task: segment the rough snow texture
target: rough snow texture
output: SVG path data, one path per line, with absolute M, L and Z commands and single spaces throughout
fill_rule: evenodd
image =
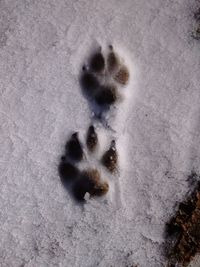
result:
M 4 267 L 9 266 L 43 267 L 47 266 L 102 267 L 124 267 L 136 264 L 140 267 L 160 267 L 166 264 L 162 250 L 164 225 L 173 213 L 176 202 L 182 199 L 188 190 L 187 176 L 193 168 L 199 173 L 200 159 L 200 122 L 200 98 L 199 81 L 200 43 L 190 37 L 193 27 L 193 12 L 197 5 L 197 1 L 177 0 L 132 0 L 116 1 L 112 0 L 76 1 L 52 0 L 40 1 L 26 0 L 28 1 L 0 0 L 0 7 L 0 142 L 1 146 L 0 165 L 1 178 L 0 197 L 0 265 Z M 101 44 L 106 47 L 110 43 L 120 47 L 133 64 L 132 72 L 133 80 L 130 96 L 118 110 L 113 122 L 121 151 L 122 166 L 120 179 L 116 183 L 116 188 L 103 198 L 90 200 L 86 205 L 76 205 L 63 187 L 58 176 L 57 167 L 66 139 L 73 130 L 85 132 L 90 122 L 91 114 L 86 100 L 81 93 L 78 78 L 85 57 L 96 44 Z M 115 201 L 120 197 L 120 205 L 114 205 Z

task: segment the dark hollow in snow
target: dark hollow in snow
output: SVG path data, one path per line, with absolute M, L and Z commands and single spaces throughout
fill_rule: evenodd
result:
M 96 53 L 91 57 L 90 62 L 90 69 L 93 71 L 99 73 L 97 72 L 102 72 L 104 70 L 105 66 L 105 61 L 103 56 L 101 52 L 98 52 Z
M 125 66 L 121 66 L 120 69 L 119 69 L 114 77 L 114 80 L 118 83 L 124 86 L 128 83 L 130 74 L 129 75 L 129 71 L 127 67 Z
M 117 166 L 118 157 L 116 149 L 116 145 L 114 140 L 112 140 L 110 147 L 104 154 L 101 161 L 104 166 L 111 172 L 114 172 L 116 170 Z
M 81 79 L 80 81 L 83 92 L 85 93 L 87 97 L 91 97 L 90 98 L 94 96 L 94 95 L 97 91 L 99 87 L 99 82 L 96 76 L 91 73 L 87 72 L 83 72 L 85 73 L 82 73 Z
M 78 162 L 83 158 L 83 149 L 81 144 L 78 138 L 78 133 L 75 131 L 67 142 L 66 147 L 66 155 L 61 157 L 61 160 L 58 169 L 59 174 L 61 181 L 64 186 L 72 195 L 76 200 L 81 201 L 85 201 L 85 194 L 89 193 L 90 197 L 95 196 L 101 196 L 107 193 L 109 189 L 109 186 L 107 182 L 102 182 L 100 178 L 100 172 L 96 169 L 92 169 L 88 168 L 84 171 L 80 171 Z M 89 126 L 86 138 L 86 142 L 88 150 L 94 151 L 98 141 L 98 137 L 94 125 Z
M 108 85 L 106 86 L 102 86 L 100 90 L 97 94 L 95 98 L 96 103 L 103 108 L 111 105 L 115 103 L 117 99 L 116 87 L 112 85 Z
M 112 129 L 107 123 L 105 115 L 118 100 L 119 100 L 120 96 L 118 88 L 126 85 L 129 79 L 129 70 L 126 66 L 121 64 L 121 60 L 115 52 L 112 46 L 109 46 L 109 51 L 106 55 L 106 61 L 101 49 L 90 56 L 86 65 L 84 65 L 80 74 L 80 84 L 84 97 L 86 97 L 92 112 L 93 119 L 97 119 L 107 129 Z M 81 171 L 79 167 L 79 162 L 85 158 L 86 160 L 86 155 L 83 150 L 83 146 L 79 140 L 78 132 L 74 132 L 67 142 L 65 148 L 65 156 L 61 161 L 58 168 L 62 183 L 66 185 L 67 182 L 71 187 L 71 192 L 76 200 L 84 200 L 86 192 L 91 196 L 100 196 L 106 194 L 109 189 L 108 183 L 100 181 L 100 174 L 97 169 L 86 169 L 85 171 Z M 116 145 L 113 139 L 109 148 L 100 159 L 101 164 L 110 172 L 114 173 L 117 168 L 118 160 L 118 154 L 116 149 Z M 89 152 L 94 152 L 98 144 L 98 137 L 94 125 L 90 125 L 86 135 L 86 147 Z M 91 157 L 91 153 L 87 153 L 87 157 Z
M 73 189 L 74 197 L 79 201 L 84 201 L 85 194 L 88 193 L 92 196 L 101 196 L 107 193 L 109 188 L 109 186 L 107 182 L 101 182 L 100 179 L 100 175 L 97 169 L 89 169 L 87 170 L 82 172 L 81 176 L 80 177 L 74 185 Z
M 83 158 L 83 150 L 80 142 L 78 138 L 78 134 L 77 132 L 73 134 L 72 135 L 69 141 L 67 141 L 66 146 L 66 153 L 69 158 L 75 161 L 81 161 Z
M 108 53 L 105 52 L 105 56 L 101 49 L 93 54 L 89 56 L 88 61 L 84 65 L 81 72 L 80 77 L 80 83 L 83 95 L 87 99 L 88 103 L 93 115 L 93 118 L 97 119 L 100 122 L 105 126 L 106 124 L 104 119 L 107 112 L 108 113 L 112 106 L 114 106 L 120 102 L 116 100 L 123 99 L 121 98 L 122 90 L 120 93 L 120 88 L 125 87 L 128 83 L 130 76 L 129 69 L 124 62 L 118 55 L 114 50 L 112 45 L 110 44 Z
M 77 167 L 73 164 L 67 161 L 68 162 L 66 162 L 62 160 L 59 165 L 58 169 L 61 180 L 63 184 L 67 183 L 68 182 L 76 179 L 79 175 L 79 171 Z
M 90 152 L 93 152 L 94 151 L 96 147 L 98 142 L 98 138 L 97 134 L 93 125 L 91 125 L 88 129 L 86 140 L 87 147 Z
M 107 59 L 107 63 L 108 71 L 111 72 L 111 73 L 116 71 L 120 64 L 118 57 L 113 50 L 113 47 L 111 46 L 109 46 L 110 50 L 111 50 L 108 55 Z

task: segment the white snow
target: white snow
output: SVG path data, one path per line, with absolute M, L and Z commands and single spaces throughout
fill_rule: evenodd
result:
M 19 266 L 32 267 L 58 266 L 77 267 L 130 267 L 137 263 L 139 267 L 160 267 L 166 265 L 163 251 L 165 223 L 173 213 L 176 202 L 182 200 L 188 190 L 187 176 L 193 169 L 200 172 L 200 126 L 199 122 L 200 106 L 199 78 L 200 74 L 200 43 L 190 37 L 193 27 L 193 12 L 197 6 L 197 1 L 177 0 L 126 0 L 122 1 L 106 0 L 81 1 L 59 0 L 26 1 L 2 0 L 0 6 L 0 140 L 1 147 L 0 164 L 1 179 L 0 196 L 0 266 L 5 267 Z M 108 118 L 115 132 L 120 160 L 120 170 L 116 176 L 108 176 L 102 167 L 102 173 L 110 183 L 111 190 L 105 197 L 87 200 L 85 205 L 77 205 L 61 184 L 57 169 L 67 139 L 73 131 L 79 131 L 83 137 L 91 121 L 91 114 L 87 101 L 81 93 L 79 78 L 81 67 L 93 49 L 99 45 L 105 49 L 110 42 L 118 50 L 130 67 L 132 80 L 127 88 L 127 96 L 118 106 L 113 117 Z M 104 145 L 112 133 L 99 126 Z

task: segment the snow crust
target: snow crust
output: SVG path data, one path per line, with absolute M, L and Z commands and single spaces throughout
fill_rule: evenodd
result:
M 140 267 L 159 267 L 167 265 L 163 255 L 164 225 L 173 213 L 176 203 L 182 199 L 188 190 L 187 176 L 193 169 L 200 172 L 200 122 L 200 92 L 199 88 L 200 66 L 200 44 L 191 38 L 193 22 L 192 14 L 197 5 L 197 1 L 177 0 L 162 0 L 86 1 L 60 0 L 28 1 L 2 0 L 0 6 L 0 140 L 1 147 L 0 164 L 1 181 L 0 194 L 0 266 L 5 267 L 19 266 L 34 267 L 57 266 L 80 267 L 121 267 L 138 265 Z M 88 200 L 84 206 L 76 204 L 60 182 L 57 169 L 60 157 L 63 152 L 65 143 L 72 131 L 79 131 L 83 137 L 91 121 L 91 114 L 87 101 L 80 91 L 79 76 L 81 67 L 95 46 L 102 45 L 105 49 L 110 42 L 124 58 L 131 70 L 131 80 L 124 100 L 108 118 L 113 127 L 120 159 L 120 170 L 118 176 L 106 177 L 106 171 L 101 173 L 111 182 L 111 189 L 107 196 L 97 199 Z M 103 145 L 113 135 L 99 125 Z

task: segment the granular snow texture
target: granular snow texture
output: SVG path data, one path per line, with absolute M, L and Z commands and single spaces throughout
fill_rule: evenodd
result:
M 182 200 L 189 189 L 187 178 L 192 169 L 200 173 L 200 92 L 199 88 L 200 66 L 200 43 L 191 37 L 193 28 L 193 14 L 198 5 L 197 1 L 177 0 L 126 0 L 122 1 L 106 0 L 81 1 L 65 0 L 20 0 L 0 0 L 0 142 L 1 146 L 0 165 L 1 178 L 0 197 L 0 267 L 43 267 L 47 266 L 88 267 L 122 267 L 138 265 L 138 267 L 156 267 L 167 266 L 163 251 L 165 224 L 173 214 L 176 203 Z M 74 131 L 79 131 L 82 138 L 92 120 L 90 108 L 80 89 L 79 78 L 81 68 L 91 51 L 100 44 L 105 50 L 110 43 L 117 48 L 130 66 L 132 80 L 127 88 L 128 92 L 123 102 L 116 107 L 115 116 L 107 117 L 115 132 L 121 163 L 119 176 L 112 176 L 112 187 L 106 196 L 99 199 L 91 199 L 84 205 L 76 204 L 60 182 L 57 167 L 68 136 Z M 102 125 L 101 130 L 107 139 L 107 132 Z

